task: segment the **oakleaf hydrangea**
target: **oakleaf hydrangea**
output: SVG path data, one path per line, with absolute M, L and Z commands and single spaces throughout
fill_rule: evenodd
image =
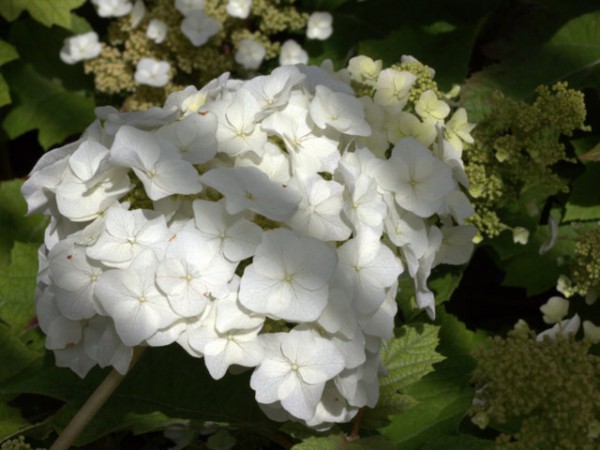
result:
M 379 397 L 378 375 L 383 373 L 379 349 L 392 337 L 399 277 L 413 279 L 417 306 L 435 318 L 435 301 L 426 281 L 436 264 L 465 264 L 473 249 L 474 226 L 464 223 L 473 211 L 464 193 L 468 186 L 459 151 L 445 133 L 445 119 L 455 117 L 441 95 L 431 89 L 415 94 L 417 75 L 397 67 L 381 70 L 381 63 L 357 56 L 344 71 L 334 72 L 330 67 L 284 66 L 248 81 L 232 79 L 226 73 L 199 90 L 191 86 L 170 95 L 164 107 L 138 112 L 120 112 L 110 107 L 96 109 L 97 118 L 77 141 L 43 155 L 21 190 L 32 212 L 43 212 L 51 217 L 41 249 L 36 302 L 40 326 L 47 335 L 46 347 L 55 352 L 57 365 L 69 367 L 83 377 L 95 364 L 125 373 L 135 346 L 179 345 L 193 357 L 204 358 L 209 374 L 219 380 L 232 368 L 253 370 L 249 383 L 266 415 L 277 420 L 294 420 L 322 429 L 352 419 L 363 406 L 374 407 Z M 203 2 L 177 1 L 177 6 L 192 18 Z M 242 16 L 250 2 L 231 2 L 230 9 Z M 451 139 L 470 139 L 467 129 L 451 134 Z M 113 14 L 126 3 L 113 2 Z

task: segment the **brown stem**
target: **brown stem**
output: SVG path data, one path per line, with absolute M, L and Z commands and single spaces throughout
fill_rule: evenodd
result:
M 350 437 L 352 440 L 360 438 L 359 437 L 360 425 L 365 412 L 366 407 L 362 407 L 357 414 L 353 421 L 353 425 Z
M 50 448 L 50 450 L 68 450 L 83 430 L 120 384 L 126 376 L 113 369 L 102 382 L 75 415 L 64 429 Z M 132 359 L 128 371 L 130 371 L 139 359 L 146 347 L 135 347 Z

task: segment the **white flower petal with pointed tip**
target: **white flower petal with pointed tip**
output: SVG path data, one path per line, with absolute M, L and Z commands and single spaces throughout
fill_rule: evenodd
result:
M 474 248 L 473 238 L 477 233 L 477 228 L 472 225 L 461 225 L 453 227 L 447 226 L 441 229 L 443 238 L 441 245 L 436 254 L 434 262 L 434 266 L 441 263 L 443 264 L 460 265 L 468 262 L 473 252 Z
M 312 418 L 320 401 L 326 382 L 340 373 L 344 366 L 344 360 L 333 343 L 321 337 L 315 332 L 311 330 L 293 330 L 288 333 L 277 333 L 265 334 L 260 336 L 264 349 L 264 358 L 252 375 L 250 385 L 256 392 L 256 398 L 258 402 L 268 404 L 280 401 L 284 409 L 297 418 L 307 420 Z
M 298 322 L 308 322 L 316 320 L 321 314 L 327 304 L 328 294 L 328 284 L 335 271 L 337 260 L 334 250 L 325 243 L 315 239 L 298 235 L 286 229 L 278 229 L 263 233 L 263 238 L 257 249 L 252 264 L 246 268 L 241 280 L 239 298 L 242 305 L 252 311 L 275 318 Z

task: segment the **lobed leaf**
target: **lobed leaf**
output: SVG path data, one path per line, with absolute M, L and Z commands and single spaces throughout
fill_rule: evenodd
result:
M 406 450 L 420 449 L 423 444 L 440 436 L 457 433 L 458 426 L 472 402 L 473 390 L 469 384 L 469 376 L 476 363 L 469 353 L 484 338 L 482 334 L 471 332 L 456 318 L 441 311 L 436 322 L 440 327 L 439 333 L 440 343 L 439 351 L 447 358 L 438 364 L 434 372 L 430 373 L 421 380 L 407 387 L 404 392 L 416 399 L 419 403 L 404 413 L 392 417 L 390 424 L 380 430 L 381 434 L 389 438 L 395 448 Z
M 14 139 L 30 131 L 39 130 L 38 139 L 44 149 L 61 142 L 69 136 L 80 132 L 94 120 L 94 101 L 81 93 L 69 91 L 64 88 L 55 80 L 48 79 L 33 69 L 28 63 L 5 72 L 6 76 L 17 97 L 14 108 L 8 113 L 2 124 L 10 139 Z
M 394 338 L 382 352 L 382 359 L 388 372 L 385 377 L 380 378 L 380 385 L 381 389 L 401 390 L 414 383 L 433 370 L 433 364 L 441 361 L 445 358 L 434 350 L 438 344 L 438 337 L 439 327 L 428 324 L 417 324 L 419 325 L 403 326 L 400 330 L 398 337 Z

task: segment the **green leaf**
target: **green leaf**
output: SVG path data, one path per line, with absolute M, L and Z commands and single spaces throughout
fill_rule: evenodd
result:
M 382 436 L 374 436 L 356 439 L 350 439 L 342 434 L 319 437 L 313 437 L 293 446 L 291 450 L 380 450 L 391 450 L 394 448 L 386 438 Z
M 40 360 L 43 355 L 43 349 L 35 345 L 35 342 L 23 342 L 20 338 L 15 336 L 12 329 L 5 324 L 0 323 L 0 353 L 2 356 L 2 363 L 0 366 L 0 381 L 7 379 L 19 373 L 36 361 Z
M 20 430 L 27 428 L 30 424 L 26 420 L 21 417 L 20 411 L 4 403 L 0 402 L 0 440 L 3 440 L 14 434 Z
M 361 428 L 368 429 L 378 429 L 390 423 L 390 416 L 401 414 L 418 404 L 418 401 L 411 396 L 399 393 L 389 387 L 381 389 L 380 396 L 377 404 L 374 409 L 366 409 L 361 424 Z
M 445 358 L 434 350 L 438 344 L 438 327 L 428 324 L 418 324 L 401 327 L 397 338 L 392 339 L 382 351 L 382 360 L 388 372 L 385 377 L 380 378 L 380 389 L 388 388 L 395 391 L 401 390 L 414 383 L 433 370 L 433 364 L 441 361 Z
M 528 242 L 521 253 L 514 257 L 500 263 L 500 268 L 507 273 L 502 284 L 506 286 L 526 287 L 527 295 L 531 296 L 542 293 L 556 286 L 557 279 L 564 269 L 558 266 L 557 258 L 573 254 L 577 232 L 569 225 L 559 226 L 558 231 L 558 237 L 555 244 L 547 253 L 540 255 L 539 248 L 550 239 L 549 226 L 540 226 L 531 234 Z
M 404 413 L 392 417 L 391 423 L 379 431 L 391 440 L 395 448 L 406 450 L 420 449 L 423 444 L 440 436 L 457 433 L 459 424 L 472 402 L 473 390 L 469 383 L 469 375 L 476 363 L 470 355 L 471 350 L 483 339 L 484 335 L 471 332 L 456 318 L 439 310 L 439 316 L 436 322 L 441 327 L 439 332 L 440 342 L 439 350 L 447 359 L 436 365 L 435 371 L 425 376 L 422 380 L 407 387 L 404 392 L 417 400 L 419 404 Z
M 489 97 L 494 90 L 501 90 L 505 95 L 520 99 L 532 96 L 536 87 L 543 84 L 552 84 L 561 80 L 567 80 L 574 88 L 597 87 L 600 83 L 600 11 L 596 11 L 581 15 L 567 22 L 549 39 L 541 42 L 527 34 L 520 35 L 521 40 L 513 43 L 511 52 L 506 51 L 506 58 L 499 63 L 488 66 L 468 79 L 461 92 L 461 105 L 467 109 L 470 119 L 478 122 L 490 109 Z
M 0 39 L 0 66 L 6 63 L 18 58 L 19 54 L 13 46 L 7 42 Z M 11 99 L 9 91 L 9 87 L 6 81 L 0 72 L 0 107 L 10 103 Z
M 5 79 L 1 73 L 0 75 L 0 107 L 11 103 L 11 95 L 10 97 L 9 87 Z
M 35 71 L 31 65 L 22 65 L 6 71 L 6 76 L 17 97 L 14 108 L 7 115 L 2 125 L 10 138 L 14 139 L 29 131 L 39 129 L 38 140 L 44 149 L 61 142 L 69 136 L 80 132 L 94 120 L 94 103 L 92 99 L 78 93 L 65 90 L 58 81 L 48 79 Z
M 44 230 L 47 224 L 47 218 L 39 214 L 26 217 L 27 205 L 20 191 L 23 182 L 20 180 L 13 180 L 0 183 L 0 237 L 0 267 L 5 266 L 9 263 L 11 258 L 10 253 L 15 241 L 25 243 L 40 244 L 43 242 Z
M 13 60 L 18 59 L 19 55 L 16 49 L 12 45 L 5 41 L 0 39 L 0 65 L 2 65 Z
M 36 278 L 38 267 L 37 245 L 16 242 L 12 250 L 10 266 L 0 267 L 0 319 L 13 328 L 13 332 L 19 333 L 30 327 L 35 317 L 34 293 L 36 285 Z
M 586 165 L 585 172 L 578 178 L 574 182 L 566 207 L 563 221 L 567 222 L 572 221 L 576 221 L 595 220 L 600 219 L 600 189 L 598 189 L 600 177 L 600 164 L 594 163 Z
M 474 436 L 465 434 L 461 434 L 456 436 L 444 436 L 427 443 L 419 450 L 440 450 L 457 449 L 480 450 L 491 450 L 496 448 L 496 442 L 478 438 Z
M 56 25 L 69 29 L 71 25 L 71 10 L 75 9 L 83 4 L 86 0 L 3 0 L 0 9 L 0 13 L 7 21 L 14 21 L 25 10 L 37 21 L 48 27 Z
M 403 26 L 393 31 L 383 39 L 376 39 L 366 40 L 359 43 L 358 53 L 366 55 L 374 59 L 382 59 L 385 67 L 398 62 L 402 54 L 414 56 L 423 63 L 435 69 L 437 73 L 435 79 L 443 89 L 449 89 L 453 83 L 461 83 L 467 75 L 473 46 L 485 18 L 481 18 L 470 22 L 452 23 L 441 21 L 422 26 L 410 23 Z

